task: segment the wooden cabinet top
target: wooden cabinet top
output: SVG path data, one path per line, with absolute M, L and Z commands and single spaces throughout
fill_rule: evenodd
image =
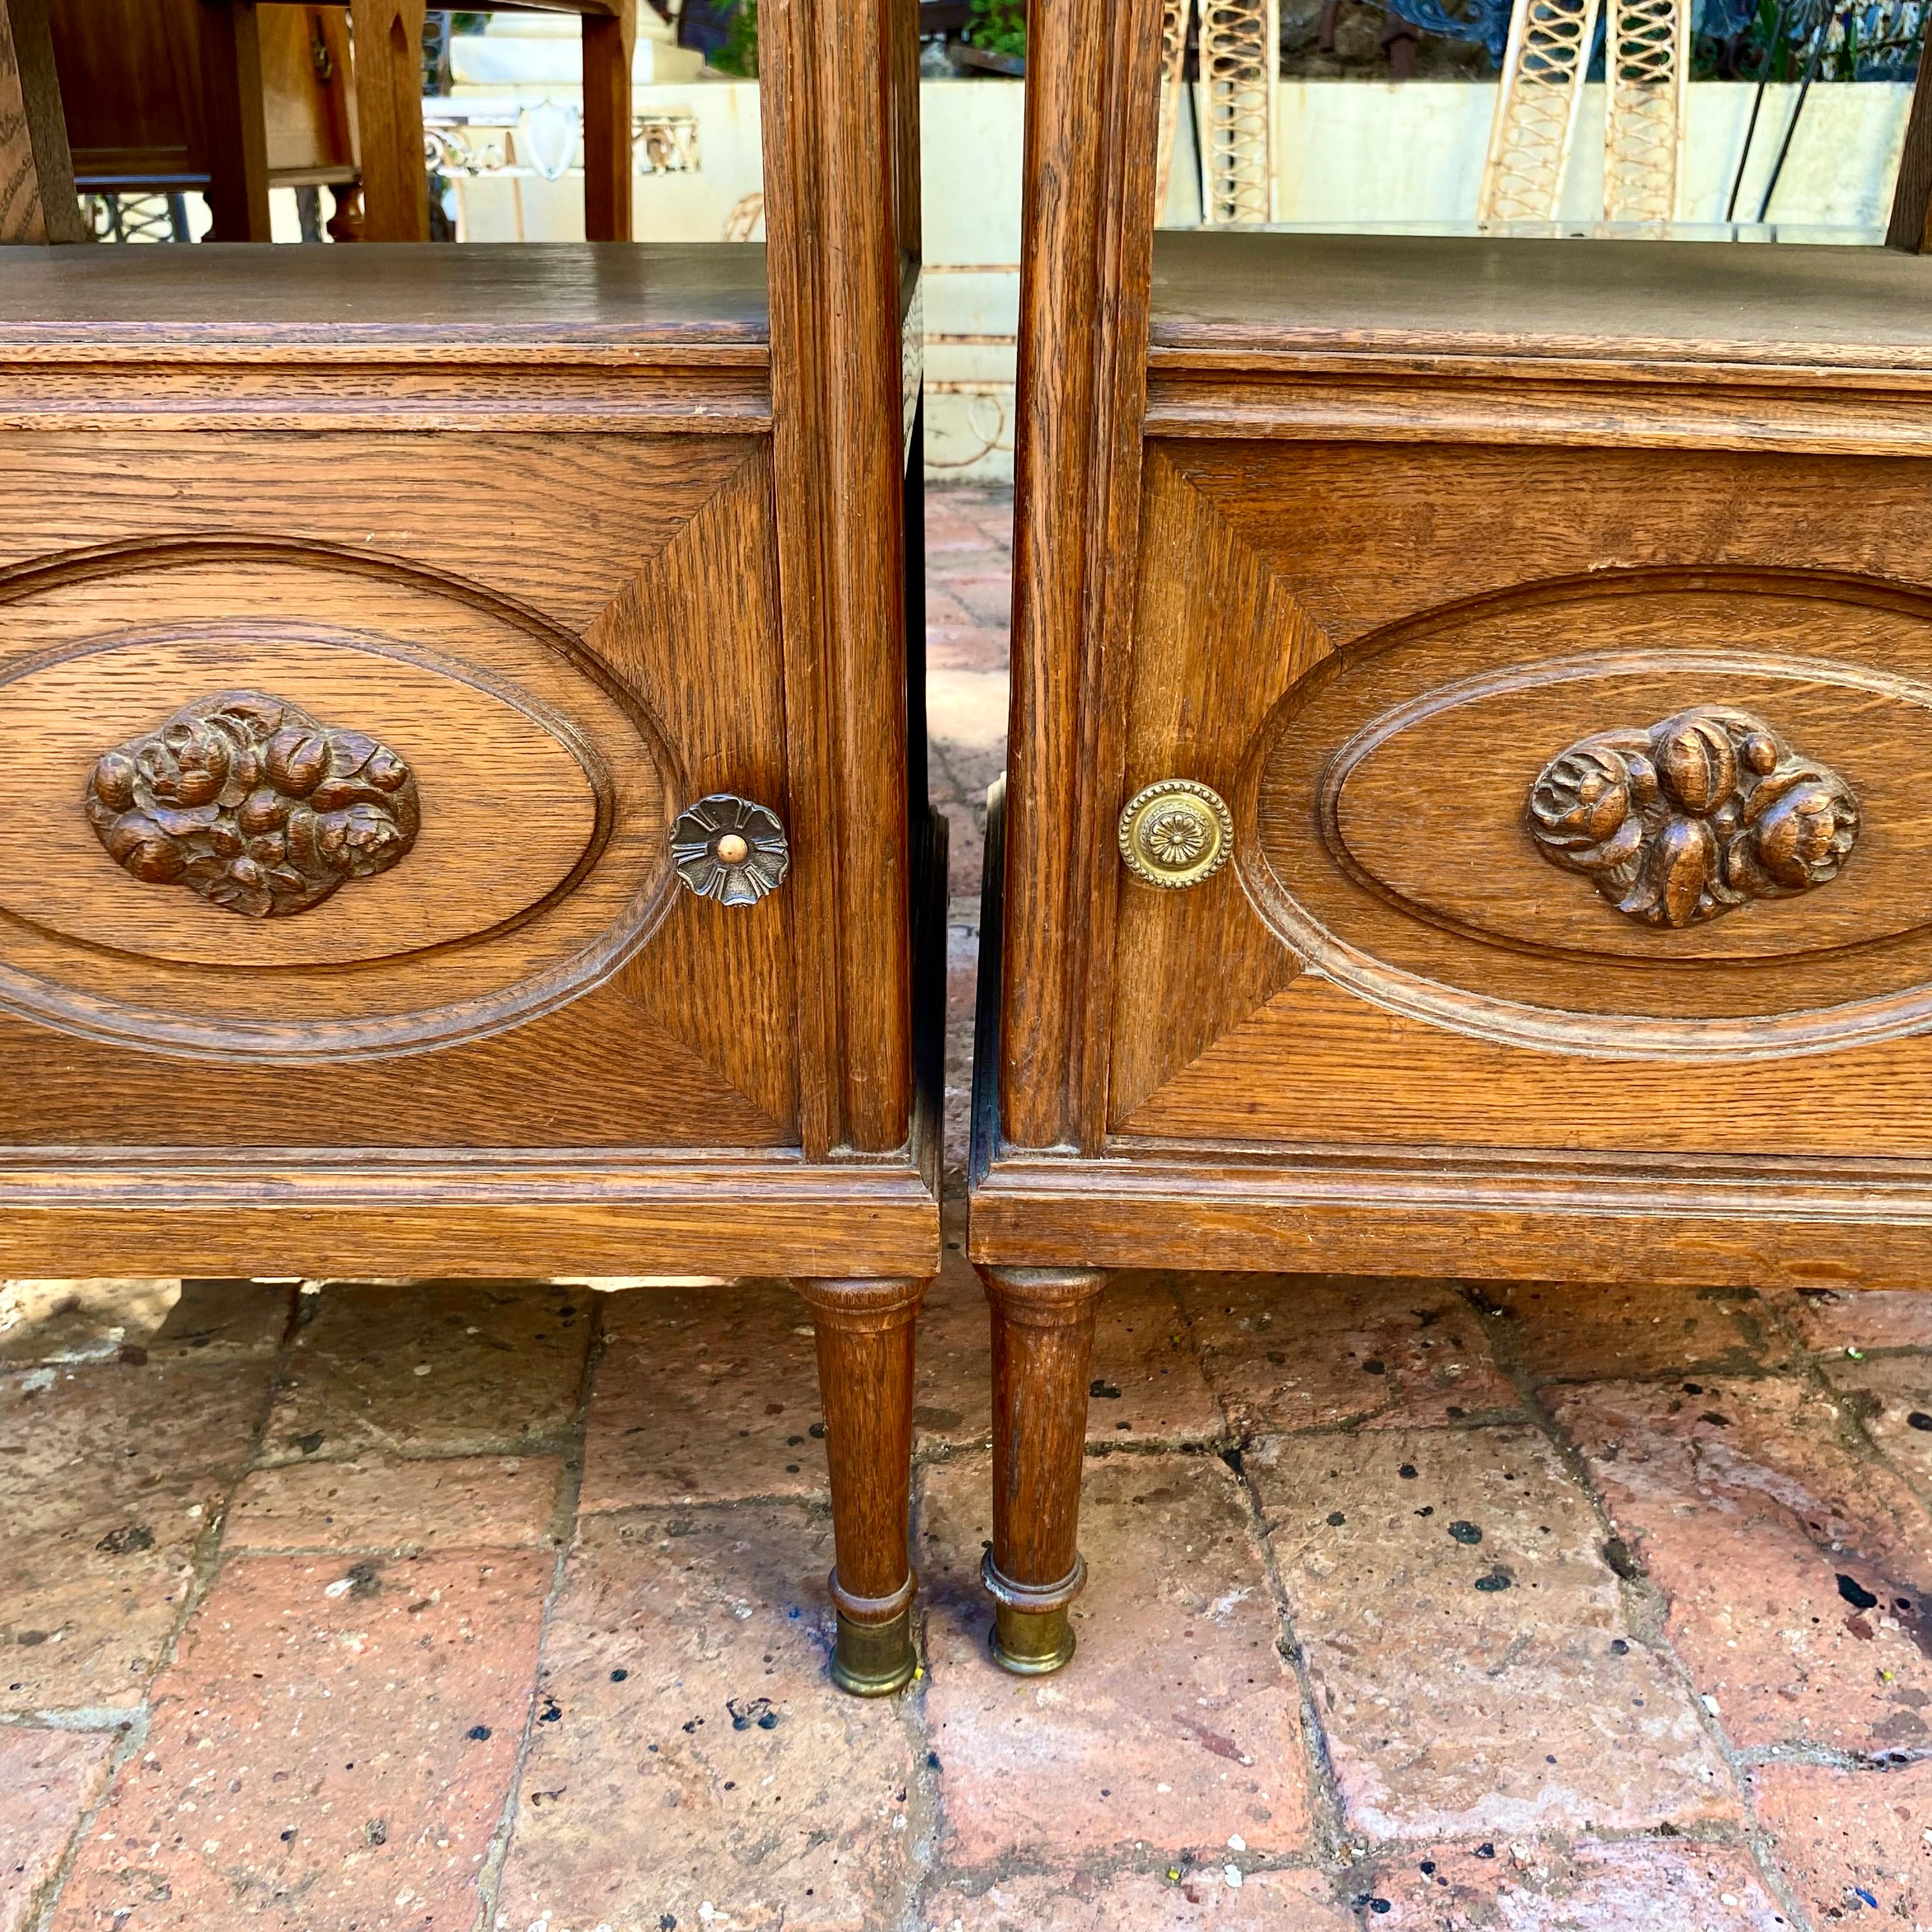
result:
M 0 275 L 0 347 L 140 350 L 221 344 L 394 350 L 488 344 L 708 348 L 763 355 L 769 339 L 765 250 L 762 244 L 430 244 L 353 248 L 226 245 L 9 248 Z
M 1754 364 L 1798 370 L 1850 368 L 1932 374 L 1932 260 L 1881 248 L 1676 242 L 1540 239 L 1224 232 L 1162 232 L 1155 238 L 1150 341 L 1156 364 L 1353 354 L 1466 356 L 1572 362 Z

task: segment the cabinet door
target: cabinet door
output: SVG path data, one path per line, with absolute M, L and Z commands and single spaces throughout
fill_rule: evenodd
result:
M 1147 469 L 1142 573 L 1125 788 L 1181 771 L 1226 794 L 1234 833 L 1232 863 L 1184 890 L 1126 885 L 1119 904 L 1109 1124 L 1118 1135 L 1282 1144 L 1844 1160 L 1932 1153 L 1932 884 L 1922 799 L 1932 786 L 1932 597 L 1918 541 L 1932 496 L 1922 460 L 1686 450 L 1154 444 Z
M 195 434 L 10 435 L 3 458 L 6 573 L 0 584 L 0 718 L 10 752 L 0 859 L 0 1132 L 9 1142 L 197 1147 L 782 1147 L 799 1138 L 790 924 L 782 851 L 788 784 L 767 442 L 763 437 Z M 696 800 L 736 794 L 772 814 L 730 905 L 716 866 L 680 886 L 673 824 Z

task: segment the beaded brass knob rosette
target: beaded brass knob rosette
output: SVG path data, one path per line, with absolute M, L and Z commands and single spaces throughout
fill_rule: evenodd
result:
M 1221 868 L 1232 852 L 1234 825 L 1227 805 L 1212 788 L 1196 782 L 1172 778 L 1156 782 L 1137 793 L 1123 810 L 1118 824 L 1118 842 L 1124 860 L 1135 876 L 1149 885 L 1169 889 L 1187 888 L 1202 882 Z

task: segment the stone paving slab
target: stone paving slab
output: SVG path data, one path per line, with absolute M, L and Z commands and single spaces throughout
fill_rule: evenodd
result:
M 0 1726 L 0 1932 L 25 1932 L 35 1921 L 69 1844 L 104 1783 L 114 1739 L 107 1734 Z
M 1782 1364 L 1792 1354 L 1771 1306 L 1750 1290 L 1568 1282 L 1484 1282 L 1474 1290 L 1479 1304 L 1496 1312 L 1489 1335 L 1514 1360 L 1538 1381 L 1588 1381 L 1703 1371 L 1742 1373 Z
M 1517 1844 L 1496 1840 L 1426 1850 L 1366 1871 L 1357 1893 L 1362 1925 L 1410 1932 L 1784 1932 L 1791 1924 L 1763 1883 L 1748 1851 L 1739 1846 L 1639 1839 L 1609 1843 L 1585 1840 L 1570 1847 L 1543 1841 Z
M 1932 1925 L 1932 1761 L 1922 1760 L 1896 1769 L 1847 1771 L 1830 1766 L 1786 1762 L 1766 1763 L 1754 1771 L 1750 1781 L 1760 1821 L 1776 1834 L 1778 1859 L 1797 1894 L 1821 1926 L 1845 1922 L 1876 1928 Z
M 596 1927 L 867 1932 L 899 1923 L 914 1884 L 932 1810 L 910 1711 L 896 1701 L 850 1700 L 834 1691 L 826 1675 L 830 1616 L 824 1581 L 833 1559 L 829 1517 L 797 1504 L 758 1504 L 675 1514 L 640 1512 L 592 1519 L 571 1557 L 548 1636 L 536 1724 L 500 1894 L 499 1927 L 588 1932 Z
M 1218 1457 L 1119 1456 L 1088 1462 L 1084 1490 L 1082 1542 L 1091 1580 L 1073 1616 L 1081 1648 L 1070 1666 L 1048 1678 L 1015 1678 L 992 1665 L 986 1643 L 992 1617 L 976 1574 L 990 1524 L 989 1461 L 964 1454 L 925 1471 L 916 1551 L 926 1587 L 930 1677 L 925 1720 L 938 1769 L 945 1856 L 960 1868 L 1091 1858 L 1151 1849 L 1160 1855 L 1220 1849 L 1236 1835 L 1259 1858 L 1305 1853 L 1312 1831 L 1308 1762 L 1300 1728 L 1298 1686 L 1282 1656 L 1267 1574 L 1239 1487 Z
M 596 1367 L 580 1508 L 587 1514 L 682 1501 L 821 1494 L 828 1484 L 811 1312 L 788 1282 L 747 1280 L 715 1288 L 643 1291 L 612 1297 L 603 1306 L 604 1349 Z
M 304 1322 L 287 1357 L 266 1440 L 265 1459 L 274 1462 L 348 1458 L 371 1450 L 411 1454 L 463 1454 L 529 1447 L 570 1430 L 575 1424 L 591 1329 L 592 1293 L 579 1286 L 478 1281 L 386 1286 L 331 1284 L 304 1303 Z
M 1868 1435 L 1923 1496 L 1932 1496 L 1932 1356 L 1892 1355 L 1855 1361 L 1840 1356 L 1822 1361 L 1820 1370 L 1833 1388 L 1844 1396 Z
M 1206 1382 L 1189 1340 L 1186 1324 L 1165 1276 L 1129 1270 L 1111 1282 L 1096 1322 L 1086 1431 L 1089 1443 L 1120 1447 L 1220 1442 L 1228 1434 L 1220 1407 Z M 920 1447 L 985 1445 L 991 1432 L 990 1313 L 984 1288 L 962 1253 L 950 1250 L 924 1304 L 920 1322 L 914 1422 Z
M 1838 1408 L 1802 1380 L 1776 1378 L 1664 1384 L 1605 1384 L 1562 1393 L 1554 1402 L 1559 1422 L 1578 1447 L 1626 1544 L 1666 1599 L 1668 1636 L 1733 1743 L 1757 1749 L 1792 1742 L 1869 1752 L 1932 1744 L 1923 1710 L 1932 1696 L 1932 1519 L 1895 1475 L 1852 1448 Z
M 7 1526 L 7 1568 L 0 1592 L 0 1709 L 26 1710 L 127 1706 L 138 1702 L 184 1610 L 196 1556 L 250 1458 L 267 1399 L 272 1364 L 266 1361 L 171 1370 L 118 1363 L 36 1370 L 0 1376 L 0 1520 Z
M 1179 1292 L 1210 1384 L 1223 1401 L 1231 1424 L 1244 1437 L 1364 1423 L 1382 1428 L 1520 1415 L 1520 1400 L 1491 1357 L 1481 1319 L 1451 1282 L 1321 1276 L 1176 1274 L 1169 1277 Z
M 49 1932 L 207 1932 L 246 1918 L 305 1931 L 407 1932 L 472 1924 L 478 1909 L 477 1882 L 503 1813 L 532 1692 L 541 1616 L 554 1560 L 532 1552 L 388 1562 L 257 1556 L 228 1563 L 184 1635 L 178 1659 L 158 1684 L 144 1747 L 123 1766 L 82 1844 Z
M 515 1458 L 464 1458 L 446 1461 L 372 1457 L 351 1462 L 277 1466 L 252 1472 L 237 1491 L 223 1534 L 225 1551 L 391 1551 L 541 1546 L 549 1540 L 564 1464 L 558 1455 L 534 1455 Z
M 1304 1646 L 1348 1831 L 1372 1840 L 1469 1834 L 1692 1828 L 1738 1816 L 1727 1771 L 1664 1658 L 1634 1638 L 1592 1504 L 1540 1433 L 1520 1427 L 1282 1438 L 1247 1462 L 1273 1537 L 1292 1626 Z
M 1779 1294 L 1771 1297 L 1803 1347 L 1815 1352 L 1840 1352 L 1849 1348 L 1864 1350 L 1903 1348 L 1932 1351 L 1932 1292 L 1909 1291 L 1854 1291 L 1818 1290 Z
M 295 1286 L 231 1280 L 101 1278 L 74 1280 L 19 1280 L 0 1282 L 0 1366 L 131 1359 L 136 1361 L 209 1360 L 272 1353 L 282 1341 L 292 1312 Z
M 1189 1932 L 1204 1926 L 1225 1932 L 1352 1932 L 1359 1921 L 1336 1903 L 1330 1882 L 1312 1870 L 1242 1871 L 1238 1859 L 1225 1864 L 1174 1868 L 1175 1876 L 1133 1872 L 1103 1877 L 1029 1875 L 998 1881 L 978 1892 L 944 1890 L 928 1900 L 916 1922 L 928 1932 Z

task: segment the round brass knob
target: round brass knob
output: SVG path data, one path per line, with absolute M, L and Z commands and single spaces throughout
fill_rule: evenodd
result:
M 1208 786 L 1193 781 L 1175 778 L 1160 781 L 1138 791 L 1123 810 L 1118 824 L 1119 848 L 1130 870 L 1145 884 L 1166 888 L 1184 888 L 1199 884 L 1221 868 L 1232 851 L 1232 818 L 1223 800 Z
M 782 884 L 789 868 L 789 848 L 784 828 L 775 814 L 759 803 L 722 793 L 703 798 L 679 814 L 670 829 L 673 861 L 683 886 L 698 896 L 714 898 L 724 905 L 754 905 Z

